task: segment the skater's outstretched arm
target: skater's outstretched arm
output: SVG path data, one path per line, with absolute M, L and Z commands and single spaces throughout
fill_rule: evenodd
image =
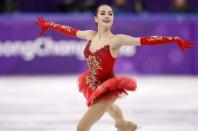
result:
M 172 43 L 176 43 L 182 51 L 185 51 L 186 49 L 195 47 L 195 44 L 190 41 L 185 40 L 179 37 L 173 36 L 174 37 L 158 36 L 150 36 L 138 37 L 134 37 L 127 35 L 120 34 L 116 35 L 116 41 L 119 41 L 117 42 L 116 42 L 115 46 L 120 47 L 124 45 L 130 45 L 134 46 L 149 45 L 151 46 L 156 45 L 167 44 Z
M 47 20 L 42 17 L 38 17 L 36 23 L 40 26 L 41 30 L 40 35 L 42 35 L 49 29 L 55 30 L 56 31 L 67 36 L 76 37 L 81 39 L 90 40 L 96 32 L 92 30 L 87 30 L 83 31 L 73 28 L 72 27 L 63 25 L 57 24 L 53 22 L 51 22 Z

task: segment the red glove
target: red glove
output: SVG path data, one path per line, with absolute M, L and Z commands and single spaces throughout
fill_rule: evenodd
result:
M 65 35 L 72 36 L 76 37 L 76 34 L 78 30 L 75 29 L 71 27 L 67 26 L 65 26 L 53 23 L 54 22 L 49 22 L 49 21 L 42 18 L 43 17 L 38 17 L 36 22 L 41 28 L 40 36 L 41 35 L 42 35 L 46 32 L 48 28 L 50 28 Z
M 172 42 L 176 42 L 179 47 L 182 51 L 185 51 L 186 49 L 195 47 L 195 44 L 190 41 L 188 41 L 184 40 L 179 37 L 172 37 L 156 36 L 144 36 L 146 37 L 141 37 L 140 39 L 141 45 L 154 45 L 167 44 Z

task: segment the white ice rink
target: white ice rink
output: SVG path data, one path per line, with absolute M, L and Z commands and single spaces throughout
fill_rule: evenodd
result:
M 0 131 L 76 131 L 76 126 L 78 121 L 87 108 L 85 102 L 85 100 L 82 94 L 78 92 L 78 86 L 77 84 L 78 76 L 73 76 L 22 76 L 18 77 L 14 76 L 7 77 L 0 77 Z M 123 110 L 124 116 L 128 119 L 133 121 L 136 123 L 141 125 L 143 127 L 138 131 L 198 131 L 198 77 L 186 76 L 135 76 L 139 87 L 135 93 L 130 92 L 128 96 L 123 99 L 118 100 L 117 103 Z M 108 114 L 105 114 L 94 126 L 90 131 L 117 131 L 114 127 L 114 122 Z

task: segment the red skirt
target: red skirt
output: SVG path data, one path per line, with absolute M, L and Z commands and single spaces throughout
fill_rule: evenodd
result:
M 136 87 L 136 83 L 135 79 L 124 76 L 115 76 L 111 78 L 108 79 L 101 84 L 95 89 L 91 89 L 87 83 L 86 82 L 86 78 L 89 74 L 89 72 L 87 71 L 82 74 L 79 79 L 79 91 L 82 92 L 85 97 L 87 101 L 87 105 L 89 106 L 96 101 L 99 100 L 103 99 L 104 100 L 115 98 L 121 98 L 121 96 L 123 96 L 128 95 L 127 91 L 135 91 L 137 86 Z

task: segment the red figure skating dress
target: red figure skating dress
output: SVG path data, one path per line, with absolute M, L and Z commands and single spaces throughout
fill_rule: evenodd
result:
M 136 87 L 136 81 L 133 79 L 128 77 L 122 76 L 115 76 L 113 72 L 114 65 L 116 59 L 112 57 L 111 52 L 110 54 L 110 49 L 109 45 L 107 45 L 93 53 L 91 52 L 90 51 L 90 47 L 91 41 L 89 41 L 84 50 L 84 55 L 87 61 L 88 66 L 89 70 L 85 72 L 80 76 L 79 81 L 79 89 L 84 95 L 87 101 L 87 105 L 89 106 L 96 101 L 101 99 L 105 100 L 110 99 L 115 97 L 117 98 L 122 96 L 123 95 L 127 95 L 127 90 L 130 91 L 135 91 Z

